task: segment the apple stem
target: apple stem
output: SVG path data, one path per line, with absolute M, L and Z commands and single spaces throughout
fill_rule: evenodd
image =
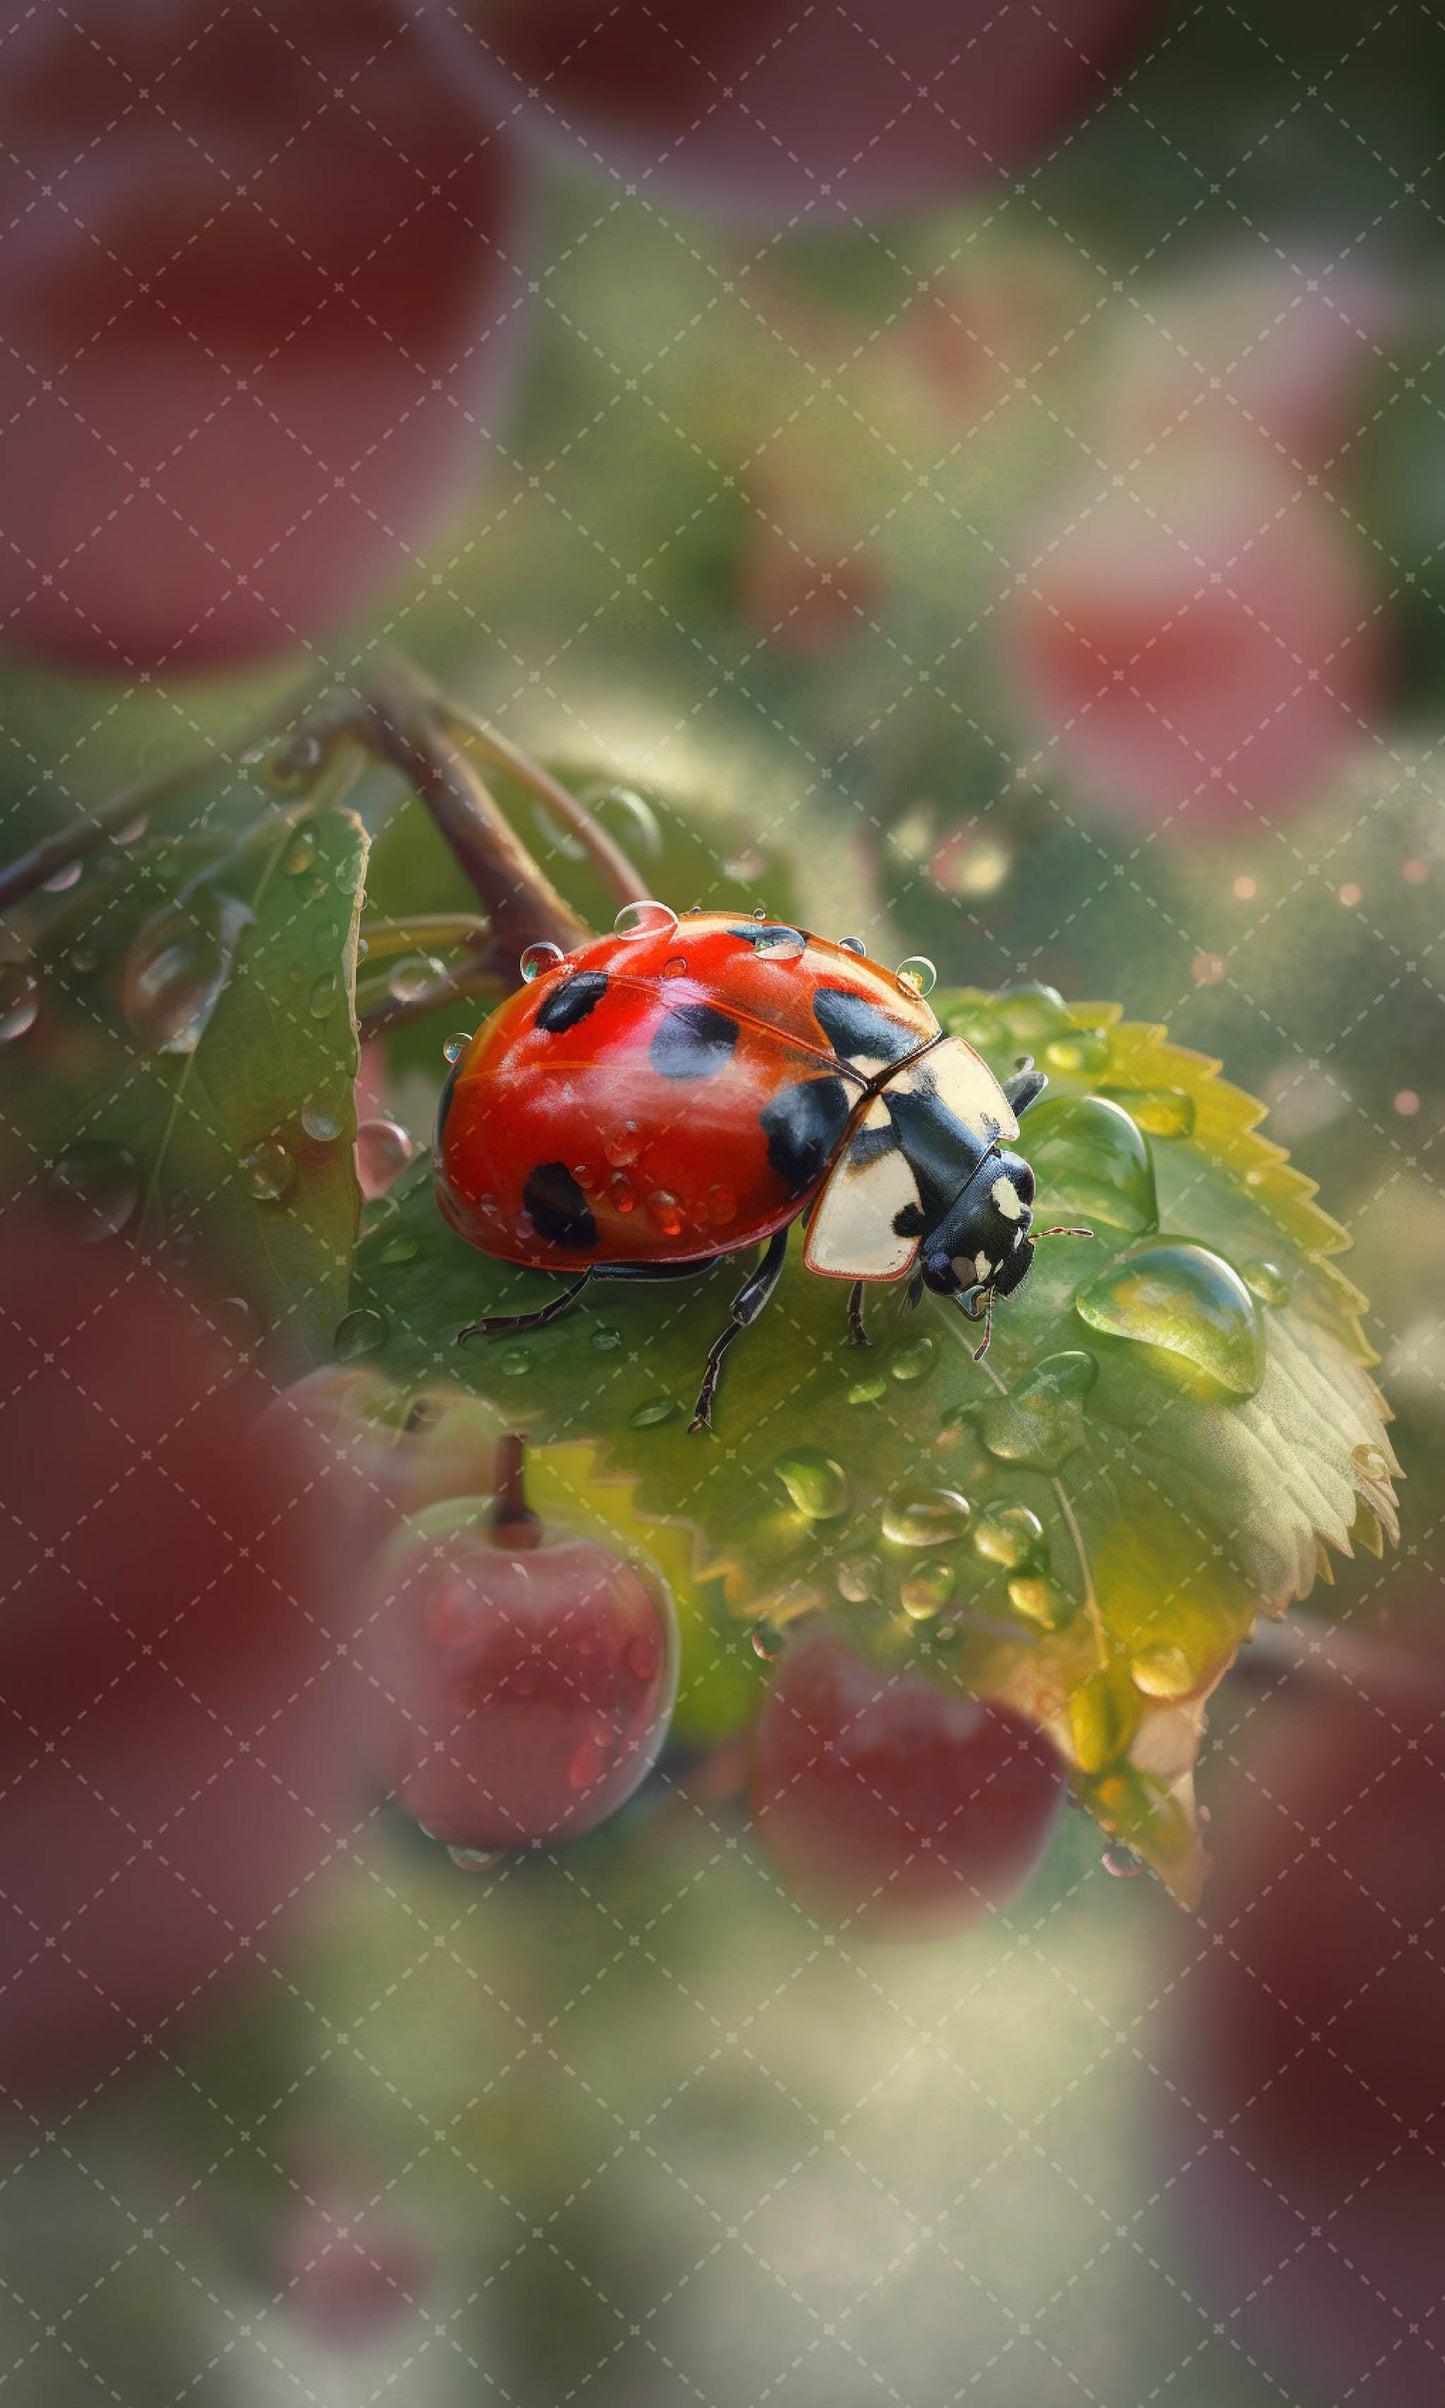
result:
M 511 1548 L 524 1549 L 539 1546 L 542 1538 L 542 1522 L 527 1504 L 524 1473 L 525 1441 L 521 1435 L 509 1434 L 498 1442 L 496 1473 L 496 1494 L 491 1516 L 491 1528 L 496 1537 Z

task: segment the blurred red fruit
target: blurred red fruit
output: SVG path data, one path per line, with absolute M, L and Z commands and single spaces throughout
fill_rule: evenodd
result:
M 1284 809 L 1307 798 L 1360 736 L 1381 684 L 1381 648 L 1373 593 L 1354 543 L 1331 506 L 1239 446 L 1180 443 L 1114 485 L 1088 489 L 1058 507 L 1006 615 L 1005 662 L 1022 710 L 1036 728 L 1040 751 L 1027 765 L 1035 774 L 1073 780 L 1102 806 L 1156 822 L 1180 812 L 1193 833 Z
M 1073 0 L 1066 18 L 974 0 L 853 0 L 849 6 L 798 7 L 793 0 L 620 0 L 600 9 L 593 0 L 468 0 L 478 55 L 509 105 L 522 98 L 534 122 L 585 158 L 652 189 L 752 220 L 830 222 L 937 202 L 1012 175 L 1020 163 L 1042 156 L 1111 98 L 1111 77 L 1156 13 L 1146 0 Z
M 881 1671 L 831 1633 L 822 1630 L 791 1647 L 769 1692 L 758 1729 L 753 1781 L 754 1822 L 769 1856 L 803 1905 L 831 1920 L 850 1920 L 874 1936 L 911 1939 L 957 1930 L 979 1921 L 1017 1891 L 1044 1853 L 1062 1805 L 1061 1759 L 1034 1727 L 1004 1709 L 937 1689 L 922 1677 Z
M 384 1769 L 410 1815 L 431 1834 L 456 1849 L 481 1852 L 560 1843 L 591 1829 L 617 1810 L 640 1785 L 663 1744 L 676 1691 L 679 1640 L 671 1598 L 659 1575 L 592 1535 L 541 1526 L 520 1499 L 520 1441 L 502 1442 L 498 1504 L 489 1512 L 473 1499 L 423 1513 L 392 1545 L 376 1572 L 374 1653 L 379 1683 L 388 1701 Z
M 384 2209 L 357 2213 L 342 2198 L 300 2208 L 282 2235 L 275 2274 L 290 2311 L 317 2343 L 338 2350 L 360 2349 L 379 2340 L 388 2329 L 417 2310 L 429 2276 L 429 2256 L 418 2233 Z
M 1185 437 L 1208 430 L 1247 445 L 1256 441 L 1301 471 L 1318 469 L 1348 445 L 1368 413 L 1370 385 L 1389 364 L 1385 346 L 1402 323 L 1401 297 L 1386 279 L 1363 267 L 1294 264 L 1248 256 L 1217 258 L 1111 313 L 1100 375 L 1100 440 L 1109 456 L 1128 460 L 1177 429 Z
M 1445 2229 L 1440 2036 L 1445 2016 L 1445 1689 L 1438 1660 L 1325 1690 L 1307 1673 L 1254 1712 L 1224 1784 L 1211 1784 L 1214 1875 L 1170 1989 L 1175 2023 L 1166 2054 L 1181 2124 L 1170 2186 L 1213 2297 L 1230 2309 L 1232 2343 L 1248 2356 L 1333 2400 L 1377 2399 L 1383 2408 L 1434 2408 L 1442 2396 L 1439 2313 Z
M 0 2081 L 12 2102 L 48 2084 L 98 2081 L 119 2064 L 180 2045 L 174 2022 L 270 1955 L 276 1921 L 304 1895 L 354 1821 L 349 1706 L 359 1683 L 348 1652 L 354 1564 L 330 1511 L 324 1466 L 298 1429 L 256 1431 L 267 1391 L 196 1307 L 118 1248 L 96 1254 L 8 1229 L 0 1272 L 0 1589 L 6 1600 L 0 1647 L 0 1901 L 4 1911 L 0 2009 Z
M 410 562 L 481 465 L 506 381 L 516 295 L 517 193 L 507 141 L 459 96 L 452 54 L 406 0 L 300 0 L 284 16 L 182 0 L 78 0 L 74 8 L 24 11 L 6 33 L 0 99 L 0 422 L 5 428 L 7 505 L 0 563 L 0 636 L 49 658 L 108 668 L 225 662 L 296 645 L 354 609 Z
M 801 538 L 795 541 L 775 528 L 760 524 L 753 532 L 743 559 L 737 600 L 740 616 L 763 650 L 809 664 L 826 660 L 871 630 L 882 600 L 883 578 L 874 562 L 862 554 L 830 560 Z

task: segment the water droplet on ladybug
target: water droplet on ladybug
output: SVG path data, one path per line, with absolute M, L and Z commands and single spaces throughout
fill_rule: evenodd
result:
M 627 1119 L 604 1141 L 603 1149 L 607 1162 L 614 1167 L 627 1167 L 636 1161 L 640 1145 L 637 1123 Z
M 140 1197 L 140 1183 L 135 1159 L 126 1149 L 103 1140 L 84 1140 L 68 1150 L 53 1165 L 44 1183 L 45 1216 L 61 1235 L 88 1244 L 100 1243 L 119 1234 L 131 1217 Z
M 707 1221 L 714 1226 L 725 1226 L 736 1217 L 737 1199 L 733 1191 L 723 1185 L 713 1185 L 708 1189 L 705 1204 Z
M 574 1793 L 586 1791 L 595 1786 L 607 1766 L 607 1752 L 595 1734 L 589 1733 L 579 1744 L 569 1761 L 566 1775 L 568 1786 Z
M 754 919 L 760 921 L 764 921 L 768 918 L 767 906 L 760 904 L 754 908 L 753 915 Z
M 625 939 L 635 939 L 665 935 L 677 926 L 678 915 L 666 905 L 652 898 L 628 903 L 618 913 L 613 925 L 615 935 Z
M 523 1210 L 516 1215 L 513 1224 L 514 1233 L 517 1239 L 523 1243 L 529 1243 L 536 1235 L 536 1227 L 533 1217 L 529 1211 Z
M 337 1326 L 333 1342 L 335 1359 L 344 1362 L 356 1360 L 377 1350 L 384 1344 L 389 1332 L 389 1324 L 383 1312 L 373 1307 L 359 1307 L 346 1314 Z
M 670 979 L 685 975 L 687 968 L 687 962 L 683 956 L 672 956 L 663 965 L 663 976 Z
M 937 974 L 935 965 L 925 957 L 911 957 L 900 965 L 896 974 L 900 987 L 907 989 L 920 996 L 928 994 L 936 984 Z
M 70 890 L 78 883 L 82 874 L 82 863 L 77 860 L 65 865 L 52 876 L 42 882 L 42 891 L 49 893 L 60 893 Z
M 261 1202 L 280 1202 L 294 1182 L 296 1166 L 287 1149 L 277 1141 L 267 1139 L 257 1144 L 240 1160 L 244 1183 L 252 1197 Z
M 562 949 L 552 942 L 540 941 L 527 946 L 520 958 L 520 972 L 524 982 L 532 983 L 560 965 L 565 959 Z
M 600 1184 L 598 1174 L 587 1164 L 574 1165 L 572 1174 L 577 1184 L 587 1194 L 595 1192 Z
M 383 1195 L 411 1160 L 414 1148 L 409 1133 L 394 1120 L 378 1117 L 364 1120 L 358 1128 L 355 1144 L 355 1160 L 358 1179 L 365 1197 L 371 1199 Z
M 864 940 L 855 936 L 848 936 L 839 940 L 840 949 L 861 957 L 866 957 L 867 947 Z
M 634 1639 L 626 1651 L 626 1667 L 639 1682 L 647 1683 L 655 1678 L 662 1660 L 662 1650 L 656 1641 L 643 1636 Z
M 11 1042 L 25 1034 L 34 1024 L 39 1012 L 40 990 L 36 977 L 20 963 L 7 962 L 0 965 L 0 1042 Z
M 631 1183 L 624 1171 L 615 1172 L 609 1182 L 609 1196 L 615 1209 L 623 1214 L 634 1209 L 635 1199 Z
M 458 1032 L 451 1035 L 444 1042 L 442 1050 L 445 1060 L 451 1064 L 456 1063 L 466 1051 L 472 1041 L 469 1033 Z
M 788 962 L 800 958 L 806 950 L 806 938 L 800 930 L 779 924 L 765 926 L 754 940 L 754 951 L 761 958 L 774 962 Z
M 660 1233 L 668 1237 L 674 1237 L 680 1234 L 683 1224 L 683 1215 L 677 1198 L 667 1190 L 654 1190 L 646 1198 L 646 1208 L 649 1218 Z

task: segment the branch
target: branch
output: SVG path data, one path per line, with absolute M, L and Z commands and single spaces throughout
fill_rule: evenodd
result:
M 449 699 L 441 706 L 448 722 L 456 729 L 462 742 L 474 748 L 529 789 L 580 841 L 618 903 L 648 899 L 648 889 L 635 867 L 583 803 L 546 770 L 472 712 Z
M 357 997 L 358 1035 L 362 1043 L 417 1022 L 453 1002 L 478 995 L 498 999 L 514 991 L 518 979 L 507 970 L 489 942 L 416 993 L 401 999 L 386 993 L 368 1004 L 362 994 Z

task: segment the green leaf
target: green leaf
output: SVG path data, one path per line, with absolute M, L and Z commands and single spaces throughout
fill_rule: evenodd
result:
M 242 1299 L 282 1375 L 326 1357 L 347 1294 L 360 1206 L 352 1152 L 358 1055 L 353 995 L 367 840 L 358 818 L 338 805 L 353 772 L 339 761 L 305 811 L 267 814 L 240 841 L 138 849 L 79 909 L 58 916 L 41 957 L 48 1051 L 20 1106 L 47 1161 L 50 1194 L 83 1229 L 88 1190 L 135 1194 L 127 1224 L 136 1241 L 203 1267 L 209 1287 Z
M 1393 1461 L 1357 1315 L 1362 1300 L 1331 1259 L 1346 1241 L 1279 1150 L 1255 1133 L 1263 1109 L 1216 1077 L 1217 1066 L 1102 1006 L 1065 1007 L 1048 988 L 944 995 L 939 1016 L 1003 1072 L 1028 1047 L 1050 1073 L 1050 1098 L 1024 1119 L 1021 1148 L 1037 1165 L 1039 1228 L 1088 1215 L 1092 1236 L 1043 1238 L 1029 1279 L 997 1309 L 991 1354 L 975 1364 L 978 1327 L 931 1296 L 910 1316 L 897 1290 L 871 1300 L 869 1350 L 846 1347 L 842 1291 L 804 1273 L 796 1245 L 774 1304 L 731 1353 L 711 1439 L 686 1428 L 703 1358 L 743 1272 L 733 1261 L 678 1289 L 600 1288 L 584 1307 L 529 1335 L 454 1345 L 462 1323 L 544 1301 L 555 1285 L 468 1249 L 439 1220 L 426 1171 L 418 1171 L 361 1246 L 357 1297 L 377 1363 L 409 1386 L 452 1375 L 495 1399 L 512 1424 L 544 1442 L 591 1440 L 602 1465 L 632 1482 L 638 1511 L 694 1525 L 703 1566 L 722 1575 L 734 1615 L 779 1626 L 822 1610 L 876 1656 L 1008 1701 L 1049 1730 L 1070 1763 L 1077 1792 L 1107 1830 L 1141 1851 L 1185 1901 L 1196 1896 L 1202 1867 L 1191 1780 L 1204 1704 L 1260 1613 L 1277 1614 L 1310 1589 L 1327 1549 L 1396 1534 Z

